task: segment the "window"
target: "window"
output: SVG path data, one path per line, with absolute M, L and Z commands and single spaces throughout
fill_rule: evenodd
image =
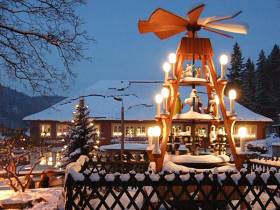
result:
M 68 131 L 68 125 L 66 124 L 57 124 L 56 127 L 56 133 L 57 137 L 59 137 L 66 136 Z
M 146 131 L 144 126 L 137 126 L 136 131 L 136 136 L 139 137 L 145 137 L 146 135 Z
M 51 125 L 49 124 L 40 124 L 40 136 L 43 137 L 50 137 L 51 133 Z
M 132 126 L 125 126 L 125 136 L 128 137 L 134 137 L 135 136 L 134 133 L 134 127 Z
M 127 124 L 129 125 L 125 125 L 124 131 L 125 137 L 146 137 L 147 133 L 146 132 L 146 126 L 137 124 Z M 121 124 L 113 124 L 112 127 L 112 136 L 116 137 L 120 137 L 122 135 L 121 130 Z
M 234 126 L 234 136 L 235 138 L 239 138 L 238 131 L 239 128 L 242 127 L 246 127 L 247 131 L 247 135 L 246 139 L 255 139 L 257 135 L 257 125 L 246 125 L 242 124 L 244 125 L 238 125 Z
M 113 125 L 113 131 L 112 135 L 115 137 L 121 136 L 121 126 L 117 124 Z

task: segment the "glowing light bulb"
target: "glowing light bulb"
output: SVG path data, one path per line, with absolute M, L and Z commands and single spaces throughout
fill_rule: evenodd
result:
M 165 87 L 164 87 L 161 92 L 161 94 L 163 97 L 164 98 L 168 98 L 169 94 L 169 89 Z
M 163 68 L 164 72 L 168 73 L 171 69 L 171 64 L 169 62 L 165 62 L 163 65 Z
M 155 127 L 149 127 L 147 133 L 148 131 L 148 135 L 149 137 L 153 136 L 154 128 Z
M 176 63 L 176 54 L 174 53 L 170 53 L 168 58 L 169 62 L 169 63 L 174 64 Z
M 228 56 L 224 54 L 222 56 L 221 54 L 219 61 L 220 59 L 220 64 L 222 65 L 226 65 L 228 62 Z
M 229 92 L 229 99 L 231 100 L 235 100 L 237 95 L 236 91 L 233 89 L 232 88 Z
M 247 128 L 245 127 L 240 127 L 238 130 L 238 134 L 240 138 L 243 138 L 247 136 Z
M 155 126 L 153 129 L 153 136 L 158 137 L 160 136 L 161 132 L 161 130 L 159 126 Z
M 161 94 L 157 94 L 155 97 L 155 102 L 158 104 L 162 103 L 163 99 L 163 98 Z

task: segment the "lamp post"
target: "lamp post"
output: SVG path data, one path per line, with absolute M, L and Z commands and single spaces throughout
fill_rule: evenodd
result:
M 243 152 L 245 152 L 245 139 L 247 136 L 247 131 L 246 127 L 240 127 L 238 130 L 238 134 L 240 138 L 240 150 Z
M 235 100 L 237 95 L 235 90 L 233 89 L 232 88 L 229 92 L 230 106 L 230 114 L 233 115 L 235 114 L 234 100 Z
M 157 105 L 157 116 L 160 116 L 161 108 L 161 104 L 163 100 L 163 98 L 161 94 L 157 94 L 155 97 L 155 101 Z
M 169 78 L 169 73 L 171 69 L 171 64 L 169 62 L 165 62 L 163 65 L 163 70 L 165 73 L 165 83 Z
M 174 53 L 170 53 L 168 58 L 169 62 L 170 63 L 172 67 L 172 71 L 171 78 L 169 79 L 174 79 L 176 74 L 175 71 L 175 65 L 176 61 L 177 57 L 176 59 L 176 54 Z
M 221 71 L 221 79 L 225 79 L 225 73 L 228 61 L 228 56 L 224 54 L 220 56 Z
M 120 101 L 121 101 L 122 105 L 121 103 L 121 161 L 123 160 L 124 150 L 124 109 L 123 102 L 123 98 L 121 98 L 117 96 L 113 97 L 115 100 Z
M 168 104 L 169 90 L 168 88 L 164 87 L 161 92 L 161 94 L 164 100 L 163 112 L 164 114 L 168 114 L 168 110 L 166 109 L 168 109 L 167 104 Z
M 153 129 L 152 133 L 153 133 L 154 142 L 154 146 L 152 154 L 157 155 L 161 154 L 161 152 L 159 142 L 159 137 L 161 133 L 161 130 L 159 126 L 154 126 Z

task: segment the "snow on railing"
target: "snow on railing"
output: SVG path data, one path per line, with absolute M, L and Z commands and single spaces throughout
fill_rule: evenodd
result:
M 247 167 L 249 170 L 263 172 L 272 171 L 270 170 L 280 172 L 280 159 L 277 157 L 261 157 L 259 158 L 250 159 L 247 163 Z
M 219 204 L 223 199 L 223 208 L 219 206 L 214 208 L 224 209 L 229 206 L 231 207 L 244 205 L 251 209 L 256 206 L 252 206 L 251 203 L 263 209 L 266 209 L 267 203 L 263 201 L 262 196 L 268 196 L 273 209 L 280 209 L 280 199 L 276 196 L 280 189 L 280 175 L 274 167 L 268 171 L 258 170 L 252 171 L 244 168 L 239 171 L 228 171 L 220 173 L 217 169 L 201 172 L 193 170 L 189 172 L 171 172 L 163 171 L 156 173 L 152 170 L 141 173 L 132 170 L 124 173 L 101 170 L 92 167 L 88 158 L 82 155 L 76 162 L 69 164 L 66 171 L 66 181 L 65 186 L 66 204 L 65 209 L 69 209 L 83 207 L 87 207 L 93 209 L 114 209 L 119 205 L 121 209 L 141 209 L 144 205 L 151 206 L 157 210 L 160 206 L 155 207 L 153 203 L 156 202 L 160 205 L 162 205 L 167 209 L 171 209 L 180 203 L 180 199 L 191 200 L 199 200 L 206 205 Z M 172 204 L 166 207 L 166 200 Z M 248 193 L 245 189 L 248 189 L 252 195 L 248 195 Z M 241 200 L 237 204 L 232 200 Z M 88 201 L 88 197 L 92 197 L 92 200 Z M 252 199 L 248 201 L 248 196 Z M 257 191 L 262 188 L 262 191 Z
M 280 175 L 275 168 L 271 167 L 269 171 L 265 172 L 259 168 L 251 172 L 244 168 L 239 171 L 229 171 L 221 173 L 214 169 L 207 171 L 199 173 L 195 171 L 174 173 L 163 171 L 159 173 L 155 173 L 154 171 L 147 171 L 144 173 L 137 173 L 134 171 L 130 171 L 127 173 L 113 172 L 115 173 L 107 172 L 104 169 L 99 171 L 95 169 L 86 168 L 82 170 L 83 167 L 86 162 L 89 161 L 89 158 L 85 156 L 81 156 L 77 161 L 69 164 L 66 169 L 66 177 L 70 177 L 75 181 L 82 182 L 80 181 L 103 182 L 111 182 L 115 181 L 122 182 L 145 182 L 149 181 L 154 182 L 164 181 L 171 182 L 185 182 L 190 180 L 195 181 L 199 183 L 207 181 L 213 182 L 215 178 L 219 181 L 220 185 L 226 183 L 245 184 L 249 183 L 253 186 L 253 183 L 260 184 L 265 183 L 280 184 Z

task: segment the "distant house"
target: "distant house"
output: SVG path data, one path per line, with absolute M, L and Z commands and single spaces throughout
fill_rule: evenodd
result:
M 25 117 L 24 120 L 31 122 L 30 133 L 31 137 L 37 144 L 46 143 L 58 144 L 62 143 L 64 138 L 68 131 L 68 127 L 71 122 L 74 108 L 77 103 L 80 96 L 84 96 L 91 112 L 91 116 L 94 118 L 101 140 L 102 145 L 120 142 L 121 126 L 120 114 L 122 103 L 120 100 L 115 100 L 122 98 L 125 112 L 125 142 L 144 143 L 147 139 L 147 131 L 148 127 L 155 125 L 155 117 L 156 109 L 154 101 L 154 96 L 161 91 L 162 86 L 162 82 L 158 81 L 137 81 L 103 80 L 98 82 L 74 96 L 63 100 L 56 104 L 42 111 Z M 254 112 L 241 105 L 236 102 L 235 107 L 237 115 L 237 121 L 234 128 L 234 135 L 237 135 L 238 126 L 246 126 L 248 131 L 248 140 L 264 139 L 266 127 L 272 123 L 272 120 Z M 178 135 L 185 132 L 191 123 L 191 119 L 174 119 L 173 130 Z M 210 130 L 210 123 L 203 122 L 196 124 L 197 128 L 202 129 L 208 134 Z M 207 95 L 203 93 L 202 87 L 199 93 L 204 106 L 207 106 Z M 181 95 L 182 101 L 189 96 L 189 92 L 182 88 Z M 184 113 L 188 111 L 190 107 L 186 106 L 182 111 Z M 227 107 L 230 105 L 226 96 L 225 101 Z M 223 124 L 220 121 L 220 126 Z

